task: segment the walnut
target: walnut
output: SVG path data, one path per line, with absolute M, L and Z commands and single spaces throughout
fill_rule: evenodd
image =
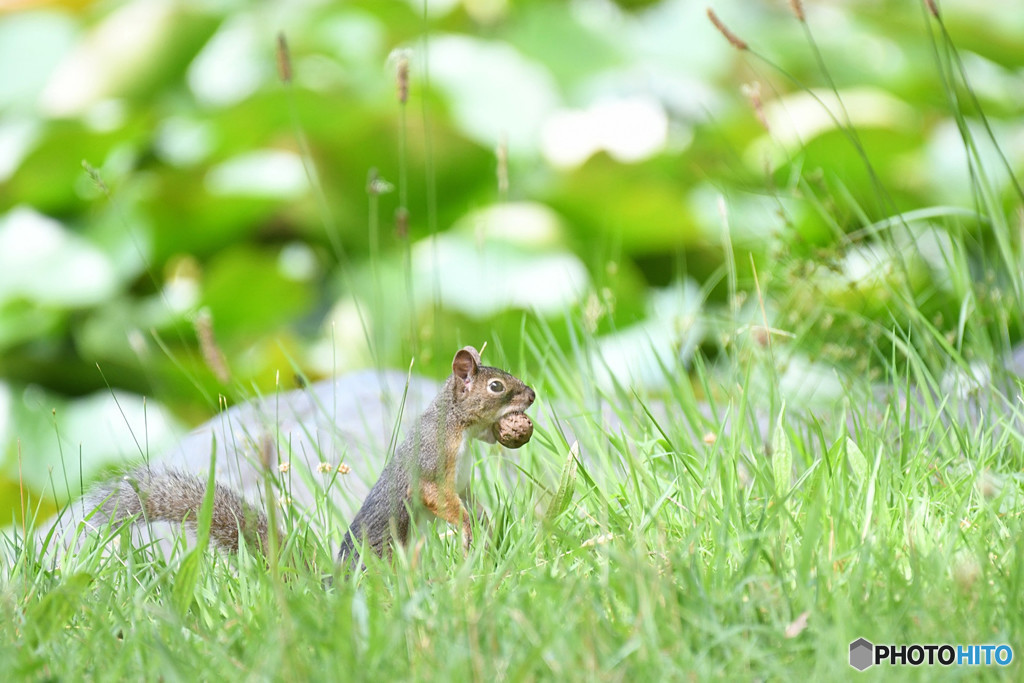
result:
M 492 426 L 492 432 L 497 441 L 507 448 L 518 449 L 529 441 L 533 433 L 533 424 L 529 417 L 522 412 L 508 413 Z

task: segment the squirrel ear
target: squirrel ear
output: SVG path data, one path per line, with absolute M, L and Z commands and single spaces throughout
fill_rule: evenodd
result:
M 453 374 L 462 380 L 467 381 L 473 377 L 477 372 L 480 361 L 480 355 L 473 346 L 467 346 L 457 352 L 453 360 L 452 366 Z

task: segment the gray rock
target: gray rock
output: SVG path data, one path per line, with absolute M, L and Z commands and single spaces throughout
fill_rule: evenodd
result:
M 394 445 L 391 437 L 401 435 L 435 396 L 439 383 L 417 376 L 409 378 L 402 372 L 366 370 L 244 403 L 224 411 L 186 435 L 178 444 L 149 463 L 153 467 L 169 467 L 207 477 L 213 450 L 216 456 L 216 480 L 242 493 L 249 502 L 265 510 L 270 502 L 301 516 L 327 516 L 331 528 L 343 531 L 380 473 Z M 84 499 L 72 502 L 56 519 L 40 528 L 43 535 L 56 523 L 58 536 L 56 550 L 77 545 L 79 526 L 91 513 Z M 137 545 L 156 539 L 166 552 L 179 530 L 174 524 L 137 525 Z M 268 495 L 265 484 L 269 481 L 272 488 Z

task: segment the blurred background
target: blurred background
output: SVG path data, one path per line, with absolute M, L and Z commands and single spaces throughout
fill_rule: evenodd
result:
M 655 393 L 672 367 L 685 374 L 695 356 L 712 365 L 749 336 L 764 346 L 765 323 L 786 345 L 781 380 L 797 402 L 841 394 L 843 374 L 878 377 L 887 355 L 885 331 L 908 324 L 896 303 L 918 312 L 956 347 L 976 342 L 996 358 L 1021 336 L 1019 292 L 1009 270 L 1020 243 L 1020 191 L 1007 171 L 1024 167 L 1024 14 L 995 1 L 955 0 L 940 5 L 970 89 L 958 80 L 926 4 L 891 0 L 807 3 L 805 25 L 785 1 L 715 0 L 715 12 L 751 50 L 738 50 L 709 22 L 704 4 L 678 0 L 407 0 L 244 2 L 239 0 L 13 1 L 0 8 L 0 506 L 16 519 L 25 488 L 53 505 L 52 474 L 59 467 L 91 476 L 105 463 L 159 448 L 227 403 L 363 367 L 398 367 L 441 378 L 459 345 L 490 343 L 484 360 L 510 362 L 533 383 L 550 372 L 543 349 L 584 343 L 602 356 L 594 382 L 618 381 Z M 989 333 L 983 343 L 963 337 L 966 295 Z M 1014 225 L 1015 234 L 991 230 L 993 223 Z

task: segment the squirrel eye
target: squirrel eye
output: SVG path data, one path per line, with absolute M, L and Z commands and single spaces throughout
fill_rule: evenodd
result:
M 492 380 L 489 385 L 489 390 L 494 393 L 499 393 L 503 392 L 505 388 L 503 383 L 497 380 Z

